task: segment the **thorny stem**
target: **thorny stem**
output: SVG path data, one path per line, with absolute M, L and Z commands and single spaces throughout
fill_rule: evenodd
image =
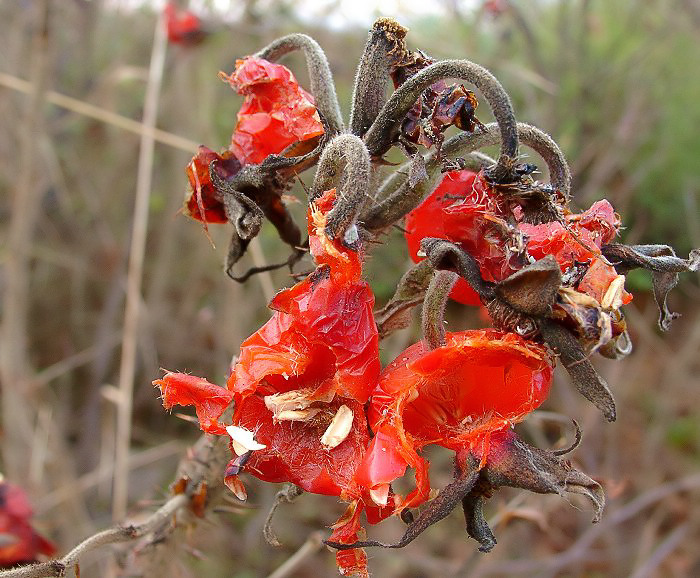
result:
M 380 18 L 374 24 L 370 32 L 356 73 L 349 124 L 351 133 L 362 137 L 373 123 L 386 102 L 386 86 L 389 79 L 390 66 L 388 56 L 394 51 L 398 51 L 408 30 L 390 18 Z
M 444 324 L 444 316 L 445 310 L 449 297 L 451 291 L 460 276 L 451 271 L 439 270 L 434 273 L 427 291 L 423 302 L 422 323 L 423 335 L 425 340 L 431 349 L 435 349 L 446 345 L 446 334 Z
M 365 226 L 368 230 L 375 231 L 383 229 L 404 216 L 418 205 L 429 192 L 434 189 L 435 183 L 441 176 L 442 162 L 436 151 L 432 151 L 425 159 L 425 168 L 428 178 L 411 186 L 407 177 L 410 163 L 406 163 L 383 183 L 377 194 L 377 198 L 383 199 L 369 210 L 363 220 Z M 568 164 L 561 150 L 551 137 L 535 127 L 524 123 L 517 123 L 518 134 L 521 141 L 540 155 L 548 166 L 552 185 L 568 199 L 570 194 L 571 176 Z M 448 139 L 442 144 L 441 155 L 468 155 L 481 148 L 498 144 L 501 137 L 497 123 L 486 124 L 480 133 L 461 133 Z
M 437 81 L 447 78 L 463 79 L 475 85 L 482 93 L 491 106 L 501 131 L 501 152 L 496 166 L 491 172 L 491 178 L 498 183 L 511 182 L 514 177 L 512 169 L 518 148 L 518 138 L 515 119 L 509 96 L 500 83 L 488 70 L 467 60 L 445 60 L 428 66 L 409 79 L 393 93 L 366 134 L 365 141 L 372 156 L 377 158 L 387 152 L 398 136 L 402 120 L 414 105 L 424 90 Z
M 224 491 L 221 482 L 229 456 L 229 449 L 225 439 L 208 435 L 202 435 L 179 465 L 175 481 L 186 480 L 187 485 L 183 493 L 175 494 L 160 508 L 140 524 L 118 525 L 91 536 L 76 546 L 64 557 L 56 560 L 28 565 L 6 571 L 0 571 L 0 578 L 27 578 L 60 577 L 66 576 L 69 569 L 78 565 L 83 556 L 92 551 L 109 544 L 131 541 L 144 540 L 156 548 L 165 547 L 171 540 L 172 531 L 186 524 L 177 524 L 174 516 L 181 514 L 190 516 L 188 520 L 196 519 L 188 509 L 203 487 L 207 488 L 207 508 L 212 508 Z M 142 550 L 139 561 L 148 563 L 148 558 L 153 556 L 152 548 L 147 551 L 139 546 L 140 542 L 134 545 L 133 551 Z M 163 573 L 162 566 L 158 574 L 147 572 L 143 575 L 159 575 Z
M 292 51 L 301 50 L 305 55 L 310 81 L 310 88 L 315 100 L 315 105 L 320 115 L 327 123 L 329 136 L 343 132 L 344 126 L 331 71 L 325 53 L 316 41 L 308 35 L 296 33 L 285 36 L 274 41 L 254 55 L 270 61 L 276 61 Z
M 338 193 L 335 205 L 329 214 L 326 229 L 327 235 L 331 238 L 336 238 L 343 235 L 357 217 L 364 205 L 368 197 L 370 174 L 370 160 L 368 152 L 362 140 L 357 136 L 350 134 L 343 134 L 336 137 L 325 147 L 321 156 L 309 199 L 313 201 L 321 196 L 323 192 L 334 187 L 338 187 Z

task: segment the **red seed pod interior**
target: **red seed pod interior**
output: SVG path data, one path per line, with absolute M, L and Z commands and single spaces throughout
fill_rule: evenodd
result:
M 186 172 L 190 186 L 189 193 L 185 201 L 184 211 L 186 215 L 205 224 L 209 223 L 222 224 L 228 221 L 223 205 L 210 177 L 209 166 L 212 161 L 217 161 L 216 168 L 224 179 L 235 175 L 240 169 L 242 165 L 231 151 L 225 151 L 221 155 L 201 145 L 198 152 L 186 167 Z
M 364 485 L 371 488 L 388 483 L 400 476 L 407 465 L 416 468 L 417 488 L 402 505 L 416 505 L 427 499 L 429 489 L 425 464 L 416 452 L 426 445 L 436 444 L 459 452 L 486 442 L 492 432 L 508 428 L 539 406 L 548 397 L 552 373 L 552 363 L 545 348 L 514 334 L 488 329 L 448 333 L 446 346 L 431 350 L 422 342 L 413 345 L 402 353 L 382 372 L 378 386 L 372 396 L 369 413 L 370 425 L 376 435 L 358 471 L 357 478 Z
M 259 389 L 258 394 L 247 398 L 238 406 L 234 415 L 234 424 L 255 432 L 255 440 L 268 447 L 255 451 L 246 465 L 246 471 L 265 481 L 272 482 L 292 482 L 308 492 L 339 496 L 351 486 L 351 481 L 369 441 L 364 407 L 356 401 L 337 397 L 331 402 L 323 405 L 320 413 L 307 421 L 274 421 L 272 413 L 265 405 L 263 396 L 275 393 L 270 386 Z M 322 445 L 321 438 L 331 419 L 341 405 L 347 405 L 353 412 L 353 423 L 349 436 L 335 448 L 328 449 Z
M 448 172 L 434 192 L 405 217 L 406 239 L 411 258 L 417 263 L 420 259 L 418 255 L 421 240 L 426 237 L 436 237 L 460 244 L 479 264 L 483 278 L 489 280 L 499 280 L 516 270 L 509 262 L 505 246 L 507 240 L 506 205 L 504 199 L 492 190 L 481 174 L 466 170 Z M 479 297 L 464 280 L 459 279 L 450 296 L 461 304 L 481 305 Z
M 226 81 L 241 94 L 245 95 L 245 101 L 238 114 L 238 123 L 231 142 L 231 149 L 243 164 L 260 163 L 270 154 L 278 153 L 291 144 L 309 139 L 323 134 L 323 127 L 313 102 L 313 97 L 300 87 L 291 71 L 282 65 L 269 62 L 261 58 L 249 57 L 245 59 L 236 61 L 236 69 L 230 76 L 220 72 L 221 78 Z
M 601 304 L 611 283 L 618 275 L 613 266 L 604 260 L 600 250 L 603 245 L 612 241 L 616 236 L 620 226 L 620 218 L 606 199 L 595 203 L 587 210 L 579 214 L 569 213 L 565 218 L 565 225 L 558 222 L 552 222 L 535 225 L 524 223 L 518 225 L 519 230 L 525 235 L 527 252 L 536 261 L 547 255 L 554 255 L 564 274 L 577 264 L 586 266 L 586 272 L 576 286 L 579 291 L 592 297 Z M 632 295 L 623 290 L 621 297 L 622 304 L 630 303 Z

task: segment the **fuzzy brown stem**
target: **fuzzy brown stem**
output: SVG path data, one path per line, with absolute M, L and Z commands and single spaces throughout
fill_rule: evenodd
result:
M 365 134 L 375 120 L 386 102 L 386 86 L 389 79 L 390 63 L 389 54 L 399 51 L 403 48 L 403 41 L 408 30 L 392 19 L 388 18 L 380 18 L 374 24 L 370 32 L 356 73 L 350 118 L 350 132 L 361 137 Z
M 368 196 L 370 177 L 370 157 L 362 140 L 357 136 L 350 134 L 343 134 L 334 138 L 323 150 L 309 198 L 312 202 L 321 196 L 323 192 L 334 187 L 338 188 L 337 201 L 327 217 L 326 233 L 331 238 L 337 238 L 345 233 L 357 217 L 364 206 Z
M 512 167 L 517 154 L 518 142 L 516 123 L 510 98 L 498 80 L 485 68 L 466 60 L 445 60 L 428 66 L 409 79 L 394 92 L 381 111 L 365 136 L 365 141 L 372 156 L 377 157 L 388 151 L 398 136 L 402 120 L 413 106 L 424 90 L 437 81 L 447 78 L 455 78 L 464 80 L 473 84 L 480 90 L 490 105 L 501 131 L 501 153 L 496 166 L 490 173 L 490 177 L 497 183 L 511 182 L 514 178 Z
M 456 272 L 441 270 L 437 270 L 434 274 L 427 290 L 423 304 L 422 321 L 423 337 L 431 349 L 435 349 L 446 345 L 446 333 L 444 323 L 444 316 L 450 292 L 459 278 Z
M 427 194 L 433 190 L 438 179 L 442 177 L 442 160 L 435 150 L 425 158 L 425 170 L 428 178 L 419 182 L 412 187 L 408 181 L 409 162 L 404 165 L 385 181 L 378 191 L 377 197 L 383 199 L 370 209 L 362 219 L 367 230 L 378 231 L 397 221 L 418 205 Z M 568 198 L 570 194 L 571 176 L 568 164 L 561 150 L 555 141 L 540 129 L 524 123 L 516 123 L 520 141 L 531 148 L 540 155 L 548 166 L 552 186 L 558 190 Z M 442 156 L 475 154 L 478 149 L 499 144 L 501 136 L 497 122 L 486 125 L 479 134 L 461 133 L 446 140 L 441 149 Z

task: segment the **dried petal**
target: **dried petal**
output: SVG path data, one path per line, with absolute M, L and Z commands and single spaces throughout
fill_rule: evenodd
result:
M 642 268 L 652 271 L 652 278 L 655 298 L 660 312 L 659 321 L 659 327 L 664 331 L 668 330 L 673 319 L 677 318 L 679 314 L 671 312 L 667 306 L 667 295 L 674 288 L 678 281 L 678 272 L 700 271 L 700 249 L 695 249 L 691 251 L 687 260 L 676 257 L 674 250 L 668 245 L 642 245 L 628 246 L 620 244 L 608 244 L 603 247 L 603 252 L 605 256 L 616 264 L 617 269 L 623 272 L 637 268 Z
M 227 487 L 239 500 L 243 501 L 247 501 L 247 492 L 243 484 L 238 475 L 233 475 L 231 476 L 226 476 L 224 479 L 224 483 Z

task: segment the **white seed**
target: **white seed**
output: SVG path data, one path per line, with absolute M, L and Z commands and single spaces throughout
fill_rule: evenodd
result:
M 379 484 L 369 490 L 370 496 L 374 503 L 379 506 L 386 506 L 388 502 L 388 498 L 390 486 L 389 484 Z
M 279 416 L 287 410 L 303 410 L 309 407 L 313 403 L 317 402 L 326 403 L 333 399 L 334 393 L 330 392 L 324 396 L 319 397 L 314 395 L 314 390 L 311 388 L 296 390 L 265 396 L 264 400 L 266 408 L 273 413 L 274 418 L 278 420 L 285 419 Z M 303 418 L 296 418 L 298 420 Z
M 351 409 L 345 405 L 341 405 L 338 409 L 334 417 L 321 438 L 321 444 L 330 449 L 335 448 L 347 438 L 351 430 L 354 417 Z
M 258 443 L 254 438 L 254 432 L 238 426 L 231 425 L 226 428 L 227 433 L 230 435 L 234 452 L 240 456 L 248 451 L 265 449 L 266 445 Z
M 321 411 L 320 408 L 306 408 L 308 409 L 294 410 L 285 410 L 279 411 L 275 417 L 276 421 L 308 421 Z
M 605 309 L 610 309 L 617 310 L 622 304 L 622 296 L 624 288 L 625 279 L 625 275 L 618 275 L 610 284 L 603 297 L 601 305 Z

